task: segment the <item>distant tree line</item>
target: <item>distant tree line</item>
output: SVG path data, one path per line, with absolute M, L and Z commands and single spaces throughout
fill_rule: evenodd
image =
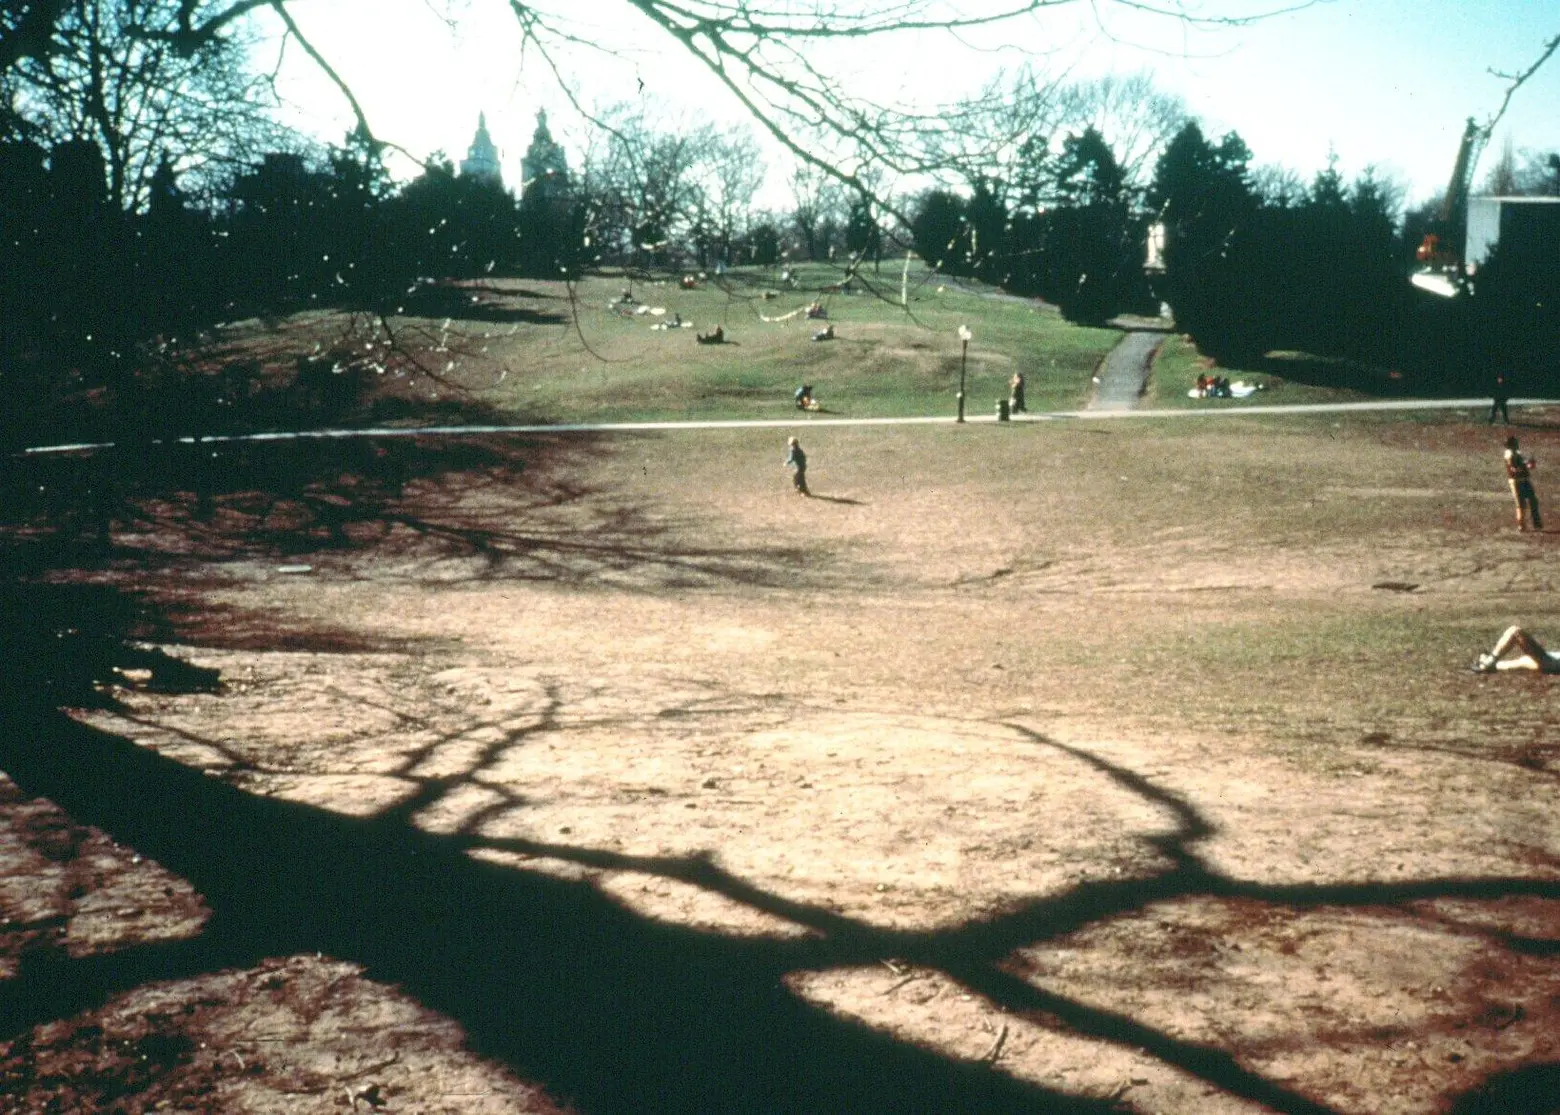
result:
M 1409 282 L 1418 244 L 1440 200 L 1403 215 L 1400 190 L 1370 169 L 1348 183 L 1331 163 L 1306 184 L 1290 173 L 1252 167 L 1250 151 L 1236 132 L 1211 141 L 1195 121 L 1185 121 L 1158 151 L 1150 178 L 1138 185 L 1094 126 L 1066 135 L 1054 150 L 1032 143 L 1004 178 L 977 173 L 963 190 L 933 189 L 919 199 L 910 224 L 918 253 L 951 274 L 972 276 L 1052 301 L 1072 320 L 1097 324 L 1123 312 L 1156 312 L 1161 302 L 1170 305 L 1177 328 L 1192 337 L 1206 356 L 1248 366 L 1273 350 L 1297 350 L 1396 370 L 1404 386 L 1484 387 L 1498 369 L 1522 389 L 1560 388 L 1553 338 L 1560 335 L 1560 246 L 1553 235 L 1504 243 L 1481 269 L 1471 295 L 1449 300 L 1418 292 Z M 1506 193 L 1560 193 L 1560 156 L 1528 152 L 1520 165 L 1503 159 L 1485 185 Z M 1159 249 L 1156 270 L 1144 268 L 1151 239 Z
M 384 168 L 385 148 L 361 127 L 332 149 L 309 145 L 274 123 L 275 95 L 236 34 L 186 39 L 145 30 L 179 25 L 185 0 L 62 0 L 50 5 L 50 46 L 0 57 L 0 388 L 35 409 L 74 392 L 136 392 L 150 351 L 171 348 L 219 320 L 335 305 L 393 314 L 430 282 L 505 273 L 559 278 L 596 266 L 698 268 L 817 259 L 873 260 L 907 242 L 935 266 L 1056 302 L 1071 319 L 1098 323 L 1124 310 L 1154 311 L 1163 300 L 1207 354 L 1234 361 L 1284 347 L 1438 372 L 1479 362 L 1519 363 L 1537 352 L 1559 302 L 1512 247 L 1485 269 L 1475 299 L 1428 307 L 1405 282 L 1425 212 L 1400 220 L 1398 193 L 1371 172 L 1348 184 L 1330 166 L 1305 185 L 1289 174 L 1252 169 L 1250 152 L 1235 133 L 1214 142 L 1144 75 L 1072 82 L 1020 68 L 938 115 L 897 119 L 892 137 L 900 170 L 947 183 L 907 200 L 894 198 L 885 164 L 836 175 L 804 160 L 791 177 L 792 208 L 770 213 L 754 205 L 765 172 L 756 143 L 744 130 L 652 121 L 635 105 L 605 109 L 576 170 L 540 121 L 517 194 L 490 178 L 460 174 L 437 153 L 410 182 L 394 183 Z M 1501 189 L 1560 190 L 1560 162 L 1543 153 L 1507 153 L 1493 172 Z M 1145 243 L 1162 242 L 1161 271 L 1145 270 Z

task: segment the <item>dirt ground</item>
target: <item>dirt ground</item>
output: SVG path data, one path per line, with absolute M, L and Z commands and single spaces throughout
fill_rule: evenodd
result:
M 171 502 L 115 529 L 109 554 L 63 580 L 140 594 L 159 617 L 140 643 L 219 674 L 218 686 L 160 685 L 160 662 L 121 668 L 103 706 L 8 729 L 0 817 L 0 1111 L 469 1112 L 741 1111 L 1560 1112 L 1560 724 L 1551 677 L 1473 675 L 1466 666 L 1514 618 L 1560 643 L 1556 534 L 1515 533 L 1487 428 L 1455 422 L 1326 418 L 1210 424 L 798 430 L 812 457 L 814 500 L 791 495 L 776 430 L 536 439 L 372 489 L 345 465 L 287 499 L 236 489 L 203 509 Z M 1560 435 L 1538 424 L 1523 439 L 1542 462 Z

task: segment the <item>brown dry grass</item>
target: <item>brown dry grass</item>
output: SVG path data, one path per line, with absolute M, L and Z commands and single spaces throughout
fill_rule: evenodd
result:
M 496 865 L 504 885 L 557 885 L 592 912 L 559 914 L 568 925 L 692 930 L 672 954 L 644 951 L 629 984 L 560 992 L 545 966 L 510 983 L 384 952 L 369 930 L 318 933 L 338 952 L 192 966 L 180 984 L 125 982 L 106 1008 L 32 1030 L 28 1056 L 89 1024 L 129 1045 L 135 1005 L 155 999 L 191 1043 L 129 1094 L 239 1111 L 336 1110 L 353 1089 L 376 1081 L 397 1110 L 452 1110 L 456 1079 L 497 1110 L 532 1110 L 538 1086 L 584 1110 L 1065 1109 L 1197 1112 L 1499 1110 L 1523 1089 L 1553 1088 L 1560 1018 L 1560 836 L 1552 678 L 1473 675 L 1465 666 L 1512 619 L 1560 642 L 1555 539 L 1513 532 L 1490 430 L 1456 421 L 1328 417 L 1198 424 L 798 430 L 812 458 L 813 501 L 791 495 L 775 431 L 721 431 L 536 443 L 550 476 L 457 473 L 409 481 L 396 519 L 302 554 L 312 573 L 283 576 L 267 551 L 132 576 L 139 588 L 200 595 L 180 624 L 185 656 L 223 672 L 221 695 L 127 694 L 125 711 L 90 714 L 93 725 L 232 785 L 267 818 L 280 801 L 349 816 L 432 834 L 432 848 Z M 100 878 L 60 885 L 37 841 L 15 836 L 6 854 L 38 918 L 56 918 L 72 958 L 193 931 L 180 873 L 211 871 L 203 853 L 169 840 L 167 874 L 106 851 Z M 161 922 L 104 938 L 91 917 L 105 887 L 175 894 Z M 663 994 L 693 1003 L 690 1016 L 601 1034 L 581 1021 Z M 890 1054 L 874 1044 L 832 1055 L 841 1032 L 913 1053 L 905 1091 L 862 1094 Z M 23 1110 L 40 1110 L 51 1086 L 13 1045 L 5 1060 Z M 501 956 L 505 916 L 476 904 L 455 919 Z M 585 1047 L 562 1052 L 531 1026 L 531 1016 L 582 1025 Z M 784 1007 L 748 995 L 761 971 L 782 980 Z M 699 1025 L 753 1020 L 734 1049 Z M 313 1014 L 281 988 L 333 988 Z M 1542 462 L 1560 438 L 1537 426 L 1523 440 Z M 176 515 L 140 542 L 174 549 Z M 213 884 L 216 915 L 245 901 Z M 677 1066 L 669 1084 L 635 1058 Z M 348 890 L 360 864 L 332 866 Z

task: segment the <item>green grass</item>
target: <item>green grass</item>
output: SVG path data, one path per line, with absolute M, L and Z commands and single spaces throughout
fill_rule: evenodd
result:
M 808 382 L 828 414 L 863 418 L 953 415 L 963 370 L 968 414 L 991 415 L 1016 369 L 1025 372 L 1030 411 L 1071 411 L 1086 406 L 1100 361 L 1121 338 L 1120 330 L 1070 325 L 1052 308 L 965 280 L 949 280 L 915 261 L 862 270 L 849 293 L 828 291 L 846 272 L 830 264 L 801 264 L 792 287 L 781 284 L 779 269 L 741 268 L 683 290 L 675 273 L 647 279 L 608 273 L 568 283 L 505 278 L 464 284 L 476 306 L 462 315 L 467 295 L 447 291 L 450 317 L 404 315 L 391 320 L 398 339 L 426 366 L 467 391 L 491 420 L 558 422 L 780 419 L 794 418 L 793 391 Z M 1160 347 L 1142 403 L 1145 408 L 1236 409 L 1256 403 L 1297 404 L 1363 400 L 1398 393 L 1387 372 L 1293 353 L 1269 353 L 1258 368 L 1216 367 L 1185 338 L 1171 333 Z M 342 329 L 342 314 L 296 314 L 281 326 L 236 341 L 275 366 L 277 379 L 290 376 L 293 356 L 312 347 L 371 350 L 385 338 Z M 409 421 L 457 414 L 464 405 L 459 392 L 405 374 L 386 378 L 384 394 L 400 396 L 404 404 L 391 409 Z M 1249 401 L 1187 398 L 1199 373 L 1214 372 L 1266 386 Z M 694 336 L 722 326 L 729 344 L 698 346 Z M 827 307 L 827 321 L 806 319 L 804 308 L 816 299 Z M 830 323 L 836 339 L 814 343 L 812 335 Z M 966 354 L 957 335 L 961 325 L 974 334 Z M 690 328 L 654 330 L 678 315 Z M 632 286 L 633 303 L 620 302 L 624 286 Z M 1365 390 L 1337 386 L 1344 382 L 1365 384 Z
M 1284 369 L 1293 368 L 1293 375 L 1319 378 L 1318 371 L 1342 375 L 1350 371 L 1339 362 L 1321 361 L 1300 353 L 1269 353 L 1261 369 L 1218 365 L 1200 353 L 1190 340 L 1174 333 L 1166 338 L 1154 361 L 1153 373 L 1141 404 L 1146 407 L 1172 409 L 1235 408 L 1255 404 L 1308 404 L 1364 401 L 1380 397 L 1380 393 L 1305 381 L 1282 374 Z M 1201 399 L 1187 397 L 1199 375 L 1222 375 L 1233 381 L 1262 384 L 1264 389 L 1246 400 Z
M 1116 331 L 1071 326 L 1048 308 L 988 291 L 954 285 L 916 265 L 911 269 L 909 306 L 898 305 L 902 265 L 863 275 L 854 294 L 822 292 L 840 273 L 821 264 L 801 267 L 797 289 L 781 289 L 775 273 L 743 269 L 684 291 L 673 278 L 633 284 L 634 296 L 665 314 L 633 313 L 614 305 L 626 282 L 619 276 L 592 277 L 576 284 L 572 308 L 562 285 L 518 281 L 493 284 L 534 309 L 578 318 L 576 322 L 507 326 L 463 323 L 467 344 L 483 350 L 457 372 L 485 404 L 504 413 L 556 421 L 605 421 L 782 418 L 795 414 L 791 396 L 798 385 L 809 382 L 826 411 L 855 418 L 953 414 L 963 362 L 969 414 L 991 414 L 1016 368 L 1025 371 L 1030 410 L 1073 409 L 1085 404 L 1097 364 L 1120 336 Z M 783 322 L 775 319 L 802 309 L 816 297 L 827 304 L 828 322 L 811 320 L 798 313 Z M 694 337 L 721 324 L 730 344 L 699 346 Z M 837 339 L 814 343 L 812 333 L 832 322 Z M 676 314 L 695 328 L 653 330 Z M 962 324 L 974 333 L 966 357 L 956 333 Z

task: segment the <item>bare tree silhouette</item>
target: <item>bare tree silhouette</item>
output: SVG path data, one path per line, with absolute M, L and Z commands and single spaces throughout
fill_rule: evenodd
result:
M 1175 1036 L 1143 1021 L 1048 989 L 1014 959 L 1018 951 L 1141 912 L 1151 904 L 1194 898 L 1256 903 L 1287 911 L 1334 907 L 1385 910 L 1433 899 L 1560 898 L 1560 880 L 1534 876 L 1429 878 L 1397 882 L 1275 884 L 1233 877 L 1211 868 L 1198 848 L 1218 831 L 1194 803 L 1130 769 L 1012 722 L 988 724 L 1092 769 L 1166 818 L 1163 829 L 1143 837 L 1150 861 L 1127 877 L 1086 881 L 995 915 L 936 930 L 894 930 L 768 891 L 724 869 L 713 854 L 659 857 L 482 833 L 490 820 L 528 805 L 492 775 L 496 767 L 539 735 L 613 726 L 614 718 L 566 717 L 562 693 L 546 687 L 524 715 L 469 722 L 412 751 L 389 774 L 409 787 L 397 803 L 363 819 L 257 796 L 54 712 L 51 702 L 13 694 L 7 712 L 20 729 L 0 739 L 0 765 L 30 794 L 41 795 L 190 881 L 212 912 L 198 938 L 76 959 L 41 949 L 0 990 L 0 1036 L 88 1008 L 144 982 L 255 964 L 265 957 L 316 952 L 361 964 L 369 977 L 402 986 L 421 1003 L 461 1022 L 471 1044 L 586 1111 L 825 1110 L 1109 1111 L 1116 1105 L 1016 1081 L 988 1064 L 954 1062 L 803 1002 L 783 982 L 790 972 L 872 964 L 888 959 L 938 972 L 1010 1013 L 1048 1028 L 1141 1051 L 1220 1090 L 1284 1112 L 1323 1113 L 1331 1107 L 1244 1065 L 1239 1051 Z M 585 881 L 571 881 L 471 857 L 479 851 L 515 853 L 678 880 L 800 926 L 803 936 L 743 939 L 656 922 L 637 915 Z M 473 785 L 493 796 L 449 833 L 424 832 L 417 816 Z M 1464 1100 L 1464 1110 L 1545 1079 L 1541 1065 L 1515 1081 L 1495 1080 Z M 442 747 L 478 741 L 459 773 L 428 773 Z M 1506 949 L 1548 956 L 1556 941 L 1491 934 Z M 658 712 L 697 717 L 709 706 L 703 696 Z
M 146 983 L 255 966 L 267 958 L 315 953 L 348 961 L 460 1024 L 471 1046 L 585 1111 L 1113 1111 L 1119 1104 L 1015 1079 L 991 1063 L 958 1061 L 811 1004 L 787 983 L 796 973 L 876 965 L 886 960 L 935 973 L 1039 1029 L 1137 1051 L 1222 1092 L 1283 1112 L 1326 1113 L 1330 1105 L 1252 1067 L 1250 1047 L 1189 1037 L 1052 987 L 1025 952 L 1180 901 L 1217 902 L 1285 914 L 1334 908 L 1425 920 L 1523 958 L 1552 958 L 1560 942 L 1538 933 L 1487 928 L 1427 903 L 1560 899 L 1554 863 L 1536 861 L 1526 874 L 1290 883 L 1244 878 L 1217 869 L 1204 850 L 1219 829 L 1196 801 L 1129 767 L 1007 719 L 970 723 L 1092 771 L 1161 818 L 1118 875 L 1089 878 L 949 927 L 898 930 L 772 890 L 724 866 L 713 850 L 668 857 L 502 833 L 534 805 L 502 773 L 541 738 L 638 730 L 647 719 L 685 721 L 751 708 L 781 719 L 795 711 L 786 699 L 705 685 L 654 707 L 571 706 L 571 691 L 544 680 L 524 708 L 489 713 L 374 706 L 414 742 L 383 774 L 402 788 L 394 802 L 360 817 L 247 792 L 243 778 L 268 770 L 251 749 L 120 708 L 124 722 L 173 733 L 212 756 L 207 774 L 59 711 L 86 706 L 115 707 L 118 687 L 212 692 L 223 680 L 147 643 L 383 650 L 383 641 L 342 628 L 280 630 L 232 608 L 206 610 L 198 593 L 136 600 L 105 586 L 40 583 L 52 536 L 92 535 L 91 522 L 53 518 L 49 483 L 6 552 L 13 582 L 0 601 L 8 615 L 32 617 L 2 630 L 0 766 L 26 794 L 54 802 L 75 826 L 92 826 L 186 881 L 209 913 L 198 935 L 77 957 L 51 945 L 49 924 L 22 927 L 37 942 L 0 987 L 0 1041 L 15 1041 L 36 1025 L 87 1011 Z M 303 553 L 324 561 L 335 547 L 385 549 L 388 530 L 405 532 L 413 580 L 456 554 L 480 577 L 533 577 L 574 585 L 612 574 L 653 587 L 762 585 L 797 576 L 826 577 L 803 552 L 689 547 L 660 525 L 607 498 L 592 531 L 553 532 L 546 510 L 599 496 L 569 478 L 553 441 L 508 447 L 479 439 L 458 446 L 408 446 L 400 468 L 387 468 L 373 446 L 311 446 L 302 457 L 241 459 L 205 495 L 157 485 L 155 469 L 120 478 L 118 510 L 158 520 L 162 549 L 113 535 L 107 561 L 136 571 L 167 562 Z M 590 879 L 561 879 L 515 856 L 670 879 L 790 924 L 799 934 L 747 937 L 670 924 L 636 913 Z M 1538 1065 L 1492 1078 L 1455 1100 L 1461 1113 L 1501 1110 L 1553 1083 L 1552 1067 Z M 499 488 L 512 493 L 501 513 L 481 510 Z M 442 808 L 459 823 L 431 832 L 427 820 Z

